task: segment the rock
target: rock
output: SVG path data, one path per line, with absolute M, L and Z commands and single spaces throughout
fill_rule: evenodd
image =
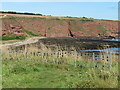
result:
M 21 26 L 15 25 L 10 24 L 10 28 L 11 28 L 9 31 L 9 32 L 18 36 L 20 36 L 24 34 L 24 31 L 23 31 Z

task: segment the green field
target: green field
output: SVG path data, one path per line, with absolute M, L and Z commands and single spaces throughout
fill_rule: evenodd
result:
M 82 65 L 78 67 L 75 67 L 71 65 L 65 64 L 59 64 L 42 62 L 41 64 L 40 60 L 3 60 L 3 72 L 3 88 L 118 88 L 118 66 L 117 62 L 114 62 L 113 65 L 112 69 L 110 72 L 109 68 L 98 68 L 100 67 L 92 68 L 85 67 L 88 66 L 92 63 L 91 62 L 87 61 L 84 61 L 82 60 L 78 62 Z

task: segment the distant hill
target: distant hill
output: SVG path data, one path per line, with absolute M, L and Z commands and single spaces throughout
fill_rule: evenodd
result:
M 11 36 L 12 34 L 12 38 L 14 36 L 20 37 L 25 35 L 26 36 L 38 36 L 53 37 L 77 37 L 90 38 L 94 37 L 95 38 L 110 38 L 117 37 L 118 33 L 118 21 L 108 20 L 97 19 L 82 17 L 81 18 L 77 17 L 61 17 L 45 16 L 30 13 L 25 13 L 5 12 L 1 12 L 0 16 L 2 21 L 2 34 L 3 38 L 6 37 Z

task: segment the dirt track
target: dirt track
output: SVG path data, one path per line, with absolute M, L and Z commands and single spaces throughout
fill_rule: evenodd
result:
M 35 43 L 36 42 L 40 39 L 44 38 L 46 37 L 33 37 L 35 38 L 30 38 L 23 41 L 18 42 L 9 44 L 0 45 L 0 48 L 10 46 L 14 46 L 12 45 L 17 46 L 27 44 Z

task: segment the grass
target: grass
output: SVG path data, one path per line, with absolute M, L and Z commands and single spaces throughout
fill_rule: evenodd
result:
M 109 69 L 95 68 L 89 68 L 85 66 L 87 66 L 91 65 L 91 62 L 87 61 L 82 61 L 84 60 L 79 61 L 80 64 L 84 66 L 82 66 L 74 67 L 73 65 L 65 64 L 46 63 L 46 62 L 41 63 L 41 61 L 34 58 L 34 61 L 32 58 L 30 61 L 29 57 L 26 61 L 25 59 L 19 60 L 14 59 L 10 60 L 5 60 L 4 58 L 2 67 L 3 69 L 3 88 L 118 88 L 118 64 L 113 64 L 113 67 L 111 71 Z
M 19 36 L 13 35 L 15 36 L 4 36 L 0 37 L 0 40 L 23 40 L 27 37 L 25 35 Z
M 9 34 L 8 36 L 0 36 L 0 41 L 3 43 L 0 43 L 1 44 L 6 44 L 18 42 L 32 37 L 41 37 L 42 35 L 33 34 L 33 33 L 26 30 L 23 31 L 26 32 L 25 35 L 18 36 L 13 34 Z
M 27 30 L 23 29 L 23 31 L 27 33 L 28 35 L 33 36 L 41 36 L 43 35 L 38 35 L 31 32 Z
M 27 35 L 24 35 L 18 36 L 14 34 L 8 33 L 8 35 L 6 36 L 0 36 L 0 40 L 4 40 L 2 41 L 9 40 L 25 40 L 26 36 Z
M 100 31 L 100 34 L 105 35 L 107 35 L 107 31 L 108 31 L 105 26 L 100 25 L 99 29 L 100 29 L 99 33 Z

